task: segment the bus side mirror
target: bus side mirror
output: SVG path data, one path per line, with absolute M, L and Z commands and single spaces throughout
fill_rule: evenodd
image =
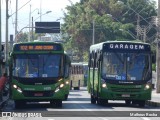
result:
M 102 55 L 100 55 L 98 61 L 102 61 Z
M 11 57 L 12 52 L 9 52 L 9 56 Z
M 152 63 L 156 63 L 156 55 L 154 54 L 152 54 Z

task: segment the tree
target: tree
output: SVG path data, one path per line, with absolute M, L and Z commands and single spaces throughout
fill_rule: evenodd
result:
M 67 13 L 65 13 L 64 22 L 62 26 L 62 32 L 66 35 L 62 38 L 66 40 L 65 49 L 71 49 L 74 51 L 79 51 L 80 55 L 81 56 L 82 56 L 88 52 L 89 48 L 92 43 L 92 39 L 93 35 L 92 33 L 93 29 L 93 19 L 95 23 L 95 43 L 97 43 L 110 40 L 133 40 L 132 36 L 126 32 L 123 32 L 119 30 L 122 29 L 125 31 L 130 31 L 135 35 L 136 35 L 137 13 L 145 19 L 140 19 L 140 25 L 147 25 L 151 20 L 151 16 L 155 16 L 156 15 L 155 4 L 154 2 L 150 2 L 150 0 L 120 0 L 126 4 L 127 5 L 121 4 L 117 1 L 119 0 L 81 0 L 80 2 L 66 7 Z M 148 37 L 153 35 L 156 31 L 151 31 L 153 32 L 149 32 Z M 108 14 L 112 15 L 112 19 L 109 15 Z
M 28 42 L 28 33 L 26 32 L 22 33 L 24 32 L 22 32 L 18 34 L 17 37 L 17 42 Z M 33 35 L 33 39 L 30 40 L 33 41 L 37 39 L 38 37 L 38 33 L 37 35 L 34 31 Z
M 22 32 L 18 34 L 17 37 L 17 42 L 27 42 L 28 41 L 28 37 L 27 33 L 22 33 Z

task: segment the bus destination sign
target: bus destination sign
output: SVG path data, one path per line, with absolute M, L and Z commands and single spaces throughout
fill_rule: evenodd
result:
M 105 48 L 112 50 L 140 50 L 145 51 L 148 50 L 146 51 L 150 50 L 150 46 L 148 45 L 142 44 L 138 44 L 124 43 L 111 43 L 103 45 L 105 46 Z
M 56 45 L 46 44 L 48 45 L 44 44 L 45 45 L 41 44 L 37 45 L 38 44 L 34 45 L 36 44 L 24 44 L 26 45 L 22 44 L 17 44 L 19 45 L 16 45 L 14 49 L 17 51 L 44 51 L 55 50 L 53 51 L 61 50 L 62 49 L 60 45 L 54 44 Z

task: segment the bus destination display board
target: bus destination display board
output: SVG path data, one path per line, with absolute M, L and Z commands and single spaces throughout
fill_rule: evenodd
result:
M 57 51 L 62 50 L 62 49 L 61 45 L 55 44 L 18 44 L 14 46 L 14 50 L 17 51 L 51 51 L 49 50 Z
M 108 50 L 122 50 L 137 51 L 139 50 L 144 51 L 150 51 L 150 46 L 146 44 L 145 46 L 145 44 L 141 44 L 129 43 L 106 43 L 105 45 L 104 43 L 104 48 Z

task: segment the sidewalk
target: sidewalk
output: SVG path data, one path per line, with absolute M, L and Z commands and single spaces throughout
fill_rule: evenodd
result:
M 9 98 L 9 95 L 5 96 L 4 95 L 2 101 L 0 101 L 0 113 L 1 111 L 3 108 L 3 107 L 6 103 Z
M 152 91 L 152 95 L 151 100 L 146 101 L 146 104 L 150 106 L 159 107 L 160 107 L 160 93 L 156 93 L 156 90 L 154 88 Z

